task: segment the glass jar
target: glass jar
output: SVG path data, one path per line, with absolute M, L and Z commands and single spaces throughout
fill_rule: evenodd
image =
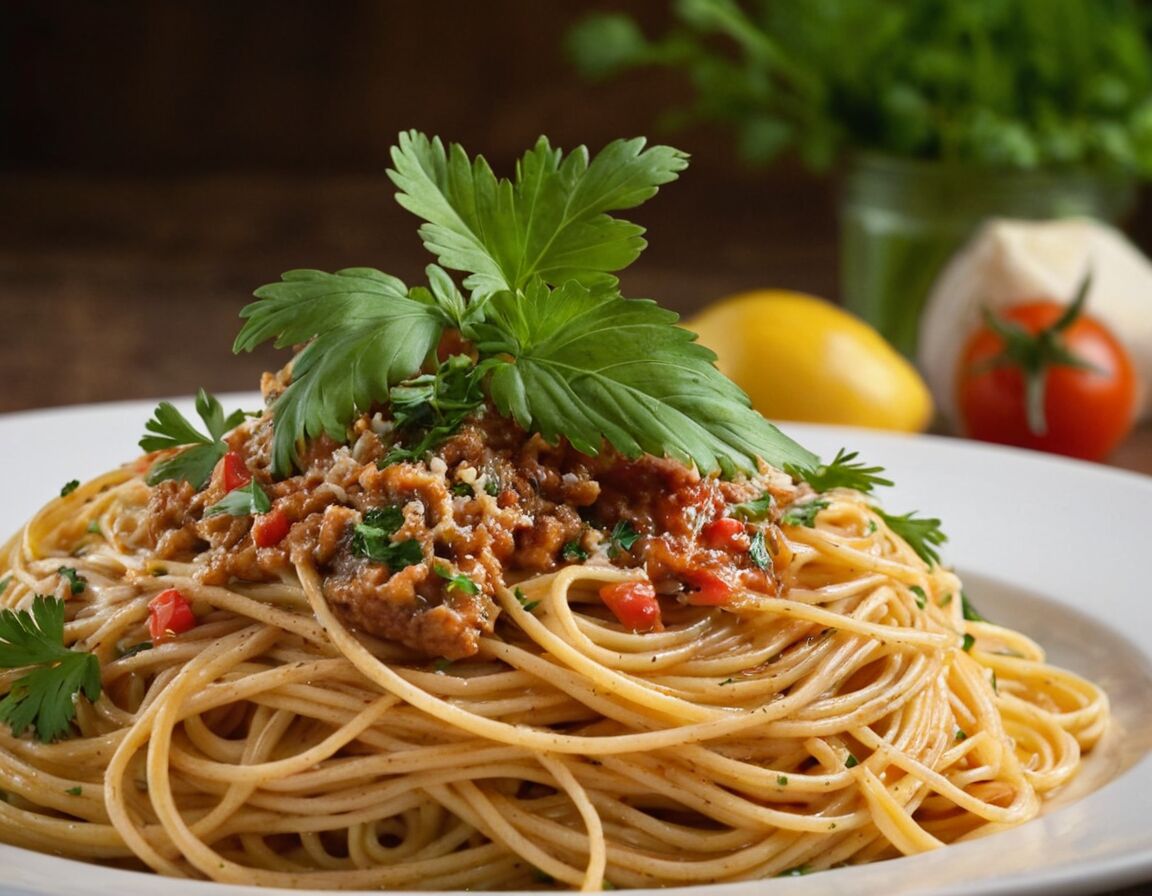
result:
M 842 184 L 840 211 L 841 245 L 841 298 L 846 307 L 876 327 L 895 347 L 909 357 L 914 357 L 921 309 L 940 269 L 986 218 L 997 217 L 1038 220 L 1072 216 L 1090 216 L 1113 223 L 1133 208 L 1136 192 L 1133 178 L 1076 169 L 1032 171 L 999 170 L 959 163 L 916 160 L 882 156 L 862 156 L 852 161 Z

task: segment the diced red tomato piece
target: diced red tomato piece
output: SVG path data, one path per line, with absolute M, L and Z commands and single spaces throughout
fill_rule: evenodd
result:
M 248 485 L 252 478 L 244 460 L 237 452 L 229 451 L 220 460 L 222 483 L 226 492 Z
M 732 585 L 720 575 L 710 570 L 691 570 L 682 573 L 682 577 L 691 585 L 698 589 L 687 594 L 689 602 L 693 604 L 709 606 L 719 606 L 727 604 L 733 595 L 734 589 Z
M 714 549 L 738 552 L 748 550 L 750 541 L 746 533 L 744 524 L 739 520 L 729 517 L 723 517 L 711 521 L 703 526 L 701 533 L 701 540 L 707 546 Z
M 197 624 L 197 620 L 188 602 L 179 590 L 172 588 L 159 593 L 148 603 L 149 615 L 149 630 L 152 641 L 156 643 L 170 640 L 176 636 L 189 630 Z
M 598 593 L 605 604 L 623 625 L 637 632 L 663 631 L 660 606 L 651 582 L 618 582 L 603 586 Z
M 253 540 L 257 547 L 264 548 L 271 547 L 279 543 L 287 534 L 293 523 L 279 507 L 274 507 L 267 513 L 256 516 L 252 528 L 252 534 Z

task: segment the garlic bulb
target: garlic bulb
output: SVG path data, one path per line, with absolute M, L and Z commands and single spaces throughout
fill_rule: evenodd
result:
M 1091 269 L 1092 281 L 1084 311 L 1108 326 L 1129 352 L 1141 384 L 1139 419 L 1152 417 L 1152 263 L 1118 230 L 1093 219 L 1074 218 L 1043 222 L 990 219 L 944 269 L 934 285 L 925 306 L 920 327 L 917 360 L 943 417 L 956 424 L 955 385 L 958 361 L 967 338 L 981 323 L 983 307 L 994 310 L 1038 298 L 1070 303 L 1084 274 Z

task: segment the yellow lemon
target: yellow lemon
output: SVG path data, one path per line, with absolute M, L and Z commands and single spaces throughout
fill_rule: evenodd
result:
M 757 290 L 736 295 L 710 305 L 683 325 L 699 334 L 700 342 L 718 354 L 718 368 L 747 392 L 755 408 L 769 419 L 842 424 L 905 431 L 920 431 L 929 424 L 933 411 L 930 393 L 914 367 L 866 323 L 827 301 L 805 294 L 772 290 Z

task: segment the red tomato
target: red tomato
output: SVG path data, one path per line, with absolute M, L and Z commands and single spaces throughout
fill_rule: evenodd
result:
M 257 547 L 264 548 L 276 545 L 286 536 L 291 526 L 292 522 L 280 508 L 274 507 L 270 512 L 256 516 L 253 523 L 252 530 L 253 540 Z
M 711 521 L 703 526 L 701 533 L 701 538 L 704 544 L 715 549 L 735 552 L 748 550 L 750 542 L 745 530 L 744 524 L 738 520 L 730 517 L 725 517 Z
M 152 641 L 158 643 L 169 640 L 195 626 L 197 621 L 188 602 L 179 590 L 172 588 L 159 593 L 148 603 L 149 617 L 149 630 Z
M 957 400 L 965 434 L 980 440 L 1025 447 L 1095 461 L 1108 455 L 1132 428 L 1136 411 L 1137 381 L 1128 353 L 1107 328 L 1091 317 L 1080 314 L 1052 336 L 1063 350 L 1090 367 L 1076 367 L 1058 359 L 1047 363 L 1042 404 L 1046 428 L 1030 427 L 1024 370 L 1017 363 L 1003 361 L 1006 339 L 985 323 L 970 338 L 960 358 L 957 379 Z M 997 317 L 1033 335 L 1052 329 L 1067 308 L 1053 301 L 1035 301 L 1011 307 Z
M 248 485 L 251 480 L 251 475 L 243 458 L 237 452 L 229 451 L 221 458 L 220 464 L 221 468 L 222 483 L 226 492 Z
M 622 582 L 603 586 L 599 592 L 601 599 L 623 625 L 637 632 L 663 631 L 660 608 L 653 586 L 648 582 Z
M 691 570 L 683 573 L 682 577 L 690 584 L 699 589 L 687 595 L 689 602 L 696 605 L 719 606 L 727 604 L 732 596 L 734 589 L 730 583 L 718 574 L 709 570 Z

